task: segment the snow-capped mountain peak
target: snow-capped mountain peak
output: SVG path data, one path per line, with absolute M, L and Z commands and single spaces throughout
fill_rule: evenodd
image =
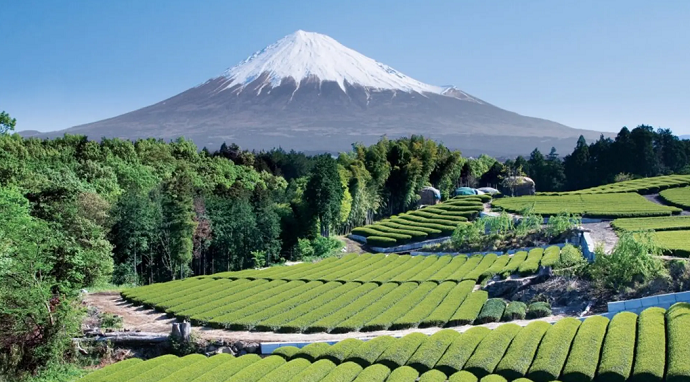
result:
M 290 77 L 298 83 L 303 79 L 316 77 L 321 81 L 336 81 L 342 90 L 346 91 L 345 83 L 372 89 L 398 90 L 408 92 L 443 94 L 456 98 L 456 92 L 448 93 L 448 88 L 426 84 L 409 77 L 393 68 L 363 55 L 341 44 L 331 37 L 317 33 L 298 30 L 248 57 L 238 65 L 226 71 L 223 75 L 228 79 L 227 89 L 241 84 L 242 88 L 263 75 L 267 76 L 267 85 L 274 87 L 280 86 L 282 80 Z M 457 91 L 465 95 L 457 98 L 477 101 L 463 92 Z

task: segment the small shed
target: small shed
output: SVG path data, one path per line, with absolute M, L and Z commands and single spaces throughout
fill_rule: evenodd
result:
M 425 187 L 419 192 L 420 197 L 419 204 L 422 205 L 434 205 L 440 202 L 441 198 L 441 194 L 439 190 L 433 187 Z
M 506 195 L 513 196 L 517 196 L 534 195 L 536 191 L 535 182 L 531 178 L 522 176 L 514 176 L 505 178 L 501 184 L 501 188 L 500 192 Z

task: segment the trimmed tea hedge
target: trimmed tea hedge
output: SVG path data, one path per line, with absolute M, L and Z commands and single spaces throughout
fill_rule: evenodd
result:
M 690 216 L 674 216 L 672 217 L 662 217 L 640 218 L 626 218 L 614 220 L 611 224 L 614 229 L 624 231 L 649 231 L 647 230 L 659 231 L 690 230 Z
M 132 360 L 109 366 L 82 378 L 82 382 L 142 382 L 287 381 L 291 382 L 350 381 L 399 381 L 414 382 L 420 377 L 427 381 L 441 380 L 447 376 L 449 381 L 468 381 L 500 379 L 515 381 L 639 381 L 661 381 L 684 382 L 690 380 L 690 333 L 690 304 L 678 303 L 666 311 L 660 308 L 649 308 L 638 316 L 627 312 L 619 313 L 611 321 L 599 316 L 588 317 L 583 323 L 573 318 L 562 319 L 552 326 L 544 321 L 535 321 L 524 327 L 513 324 L 502 325 L 493 330 L 483 327 L 472 328 L 461 334 L 448 328 L 429 336 L 415 332 L 400 338 L 384 336 L 365 341 L 350 339 L 330 345 L 323 343 L 311 344 L 299 350 L 297 355 L 292 347 L 278 348 L 274 354 L 262 359 L 255 354 L 238 357 L 222 354 L 207 358 L 198 354 L 185 357 L 163 356 L 146 361 Z
M 661 191 L 659 195 L 663 200 L 669 204 L 673 205 L 680 208 L 686 209 L 690 209 L 690 187 L 685 187 L 683 188 L 678 188 Z
M 500 321 L 505 311 L 507 305 L 504 299 L 498 298 L 493 298 L 486 301 L 476 320 L 476 322 L 483 324 L 483 323 L 496 322 Z
M 545 302 L 534 302 L 529 305 L 526 317 L 532 319 L 537 318 L 541 318 L 550 316 L 552 312 L 550 303 Z
M 662 190 L 690 185 L 690 176 L 686 175 L 668 175 L 663 176 L 644 178 L 614 183 L 582 190 L 569 192 L 557 193 L 538 193 L 544 195 L 556 195 L 609 193 L 627 193 L 651 194 L 660 192 Z
M 674 207 L 664 206 L 650 201 L 640 195 L 632 193 L 621 193 L 617 194 L 574 194 L 554 196 L 538 196 L 506 197 L 493 201 L 493 206 L 501 208 L 509 212 L 518 213 L 526 208 L 533 206 L 534 213 L 546 216 L 552 216 L 564 211 L 587 217 L 596 218 L 650 217 L 655 216 L 667 216 L 680 213 L 681 209 Z
M 525 303 L 518 301 L 511 301 L 507 306 L 503 315 L 502 321 L 506 321 L 519 320 L 526 318 L 527 305 Z

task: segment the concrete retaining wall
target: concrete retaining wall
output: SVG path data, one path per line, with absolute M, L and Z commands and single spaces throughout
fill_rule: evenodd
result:
M 452 256 L 463 255 L 471 256 L 476 255 L 480 255 L 484 256 L 492 253 L 498 255 L 509 254 L 511 255 L 521 251 L 526 251 L 528 252 L 533 249 L 540 248 L 545 249 L 549 247 L 556 246 L 562 248 L 569 243 L 559 243 L 555 244 L 544 245 L 535 247 L 529 247 L 514 249 L 503 251 L 494 251 L 472 252 L 417 252 L 419 251 L 410 252 L 410 255 L 415 256 L 440 255 L 448 255 Z
M 608 304 L 608 314 L 612 316 L 620 312 L 626 311 L 639 314 L 642 311 L 650 307 L 659 307 L 667 309 L 674 304 L 678 302 L 690 302 L 690 291 L 659 295 L 636 299 L 622 301 L 610 302 Z

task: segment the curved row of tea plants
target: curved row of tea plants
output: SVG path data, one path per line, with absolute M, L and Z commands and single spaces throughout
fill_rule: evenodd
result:
M 586 217 L 611 219 L 629 217 L 642 217 L 669 216 L 682 212 L 679 208 L 661 205 L 650 201 L 637 193 L 614 193 L 610 194 L 587 194 L 545 195 L 514 197 L 505 197 L 491 202 L 493 206 L 515 214 L 530 208 L 533 213 L 545 216 L 552 216 L 564 211 Z
M 678 188 L 666 190 L 660 192 L 659 196 L 667 203 L 683 209 L 690 210 L 690 187 L 684 187 L 682 188 Z
M 614 229 L 618 230 L 635 232 L 638 231 L 663 231 L 686 230 L 690 230 L 690 216 L 675 216 L 671 217 L 661 217 L 639 218 L 623 218 L 614 220 L 611 224 Z
M 478 215 L 484 208 L 484 202 L 492 199 L 487 195 L 474 195 L 457 197 L 445 202 L 391 217 L 369 225 L 353 229 L 352 234 L 367 238 L 367 244 L 376 247 L 388 247 L 446 236 L 450 236 L 459 224 L 464 224 Z
M 539 195 L 556 195 L 579 194 L 623 193 L 654 194 L 664 190 L 679 187 L 690 186 L 690 175 L 669 175 L 667 176 L 661 176 L 637 179 L 609 184 L 581 190 L 566 192 L 549 192 L 539 193 Z
M 339 258 L 330 258 L 314 263 L 304 263 L 291 266 L 278 266 L 261 270 L 247 270 L 236 272 L 225 272 L 212 275 L 213 278 L 246 279 L 325 281 L 351 281 L 383 283 L 387 282 L 460 281 L 470 279 L 480 280 L 497 275 L 507 276 L 518 272 L 524 276 L 535 273 L 539 266 L 552 266 L 559 258 L 560 250 L 559 246 L 550 246 L 546 250 L 538 248 L 529 252 L 519 252 L 514 255 L 475 255 L 469 258 L 464 255 L 435 255 L 417 256 L 389 254 L 349 254 Z M 139 289 L 140 290 L 163 288 L 153 285 Z
M 513 324 L 505 324 L 493 330 L 483 327 L 472 328 L 462 333 L 447 328 L 429 336 L 419 333 L 412 333 L 400 338 L 382 336 L 366 341 L 348 339 L 334 344 L 314 343 L 300 349 L 290 346 L 278 348 L 273 354 L 263 359 L 256 355 L 245 355 L 237 358 L 223 354 L 207 358 L 201 355 L 179 357 L 167 355 L 146 361 L 129 360 L 106 367 L 83 378 L 79 382 L 123 382 L 132 381 L 163 382 L 246 381 L 267 382 L 335 381 L 342 382 L 365 381 L 426 381 L 481 382 L 520 381 L 548 382 L 557 380 L 569 382 L 614 381 L 684 382 L 690 379 L 690 304 L 680 302 L 669 309 L 650 308 L 637 315 L 627 312 L 618 314 L 611 321 L 598 315 L 582 321 L 568 317 L 552 325 L 538 320 L 523 327 Z

